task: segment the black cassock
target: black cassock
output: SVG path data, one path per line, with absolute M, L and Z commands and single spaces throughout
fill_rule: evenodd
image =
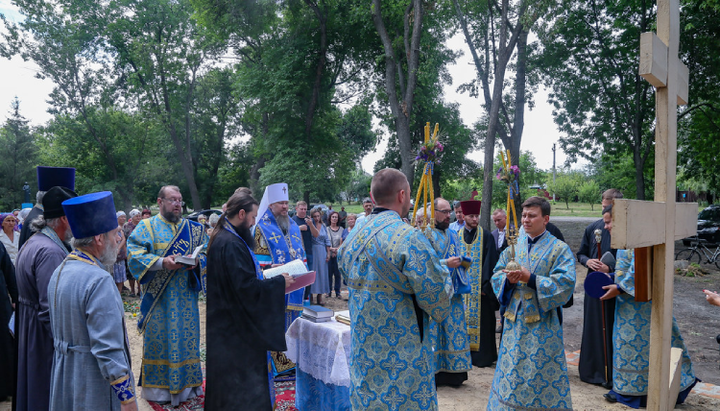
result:
M 18 291 L 16 282 L 14 266 L 4 246 L 0 242 L 0 399 L 11 396 L 15 397 L 16 366 L 15 361 L 16 352 L 15 343 L 8 329 L 8 324 L 13 312 L 12 303 L 17 304 L 18 298 Z
M 268 380 L 267 351 L 285 351 L 285 279 L 281 276 L 266 280 L 258 280 L 251 252 L 241 239 L 218 224 L 218 232 L 208 250 L 207 277 L 207 380 L 205 410 L 272 410 Z
M 612 366 L 613 348 L 612 337 L 615 307 L 615 298 L 604 302 L 605 338 L 605 343 L 603 347 L 603 307 L 601 300 L 585 294 L 583 320 L 583 329 L 578 371 L 581 380 L 587 383 L 595 384 L 612 383 Z M 609 251 L 615 256 L 616 250 L 610 248 L 610 233 L 604 229 L 604 221 L 600 219 L 587 227 L 584 233 L 580 248 L 577 254 L 578 260 L 582 265 L 587 267 L 587 260 L 598 258 L 597 251 L 597 243 L 593 232 L 597 229 L 602 229 L 601 246 L 601 255 Z M 607 377 L 605 369 L 607 364 Z M 610 271 L 615 271 L 613 266 Z M 605 355 L 602 354 L 605 348 Z

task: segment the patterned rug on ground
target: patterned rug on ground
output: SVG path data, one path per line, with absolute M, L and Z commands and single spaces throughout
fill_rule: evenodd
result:
M 161 405 L 151 401 L 147 402 L 154 411 L 163 411 L 167 410 L 178 411 L 189 411 L 204 410 L 204 402 L 205 398 L 203 394 L 203 396 L 199 396 L 180 404 L 178 407 L 173 407 L 171 404 Z
M 276 411 L 297 411 L 297 408 L 295 406 L 295 380 L 291 381 L 276 381 L 275 383 Z
M 295 405 L 295 380 L 289 381 L 276 381 L 275 386 L 276 404 L 275 411 L 298 411 Z M 203 410 L 205 397 L 203 396 L 199 396 L 179 405 L 179 407 L 172 407 L 170 404 L 162 405 L 149 401 L 147 402 L 154 411 L 190 411 Z M 203 391 L 205 388 L 205 384 L 203 384 Z
M 146 401 L 154 411 L 163 411 L 167 410 L 176 411 L 189 411 L 204 410 L 204 403 L 205 399 L 204 395 L 201 395 L 185 402 L 180 404 L 178 407 L 174 407 L 170 404 L 161 405 L 151 401 Z M 206 381 L 204 381 L 202 386 L 203 392 L 205 392 L 206 386 Z

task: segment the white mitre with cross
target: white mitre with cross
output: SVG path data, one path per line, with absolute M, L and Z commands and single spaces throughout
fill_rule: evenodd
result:
M 288 186 L 286 183 L 277 183 L 269 185 L 265 188 L 264 194 L 260 203 L 256 217 L 255 224 L 258 224 L 270 205 L 277 202 L 285 201 L 289 201 Z

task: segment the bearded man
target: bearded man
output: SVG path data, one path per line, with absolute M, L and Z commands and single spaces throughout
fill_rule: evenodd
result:
M 141 374 L 138 385 L 143 386 L 142 395 L 146 400 L 162 403 L 170 402 L 174 406 L 203 393 L 202 387 L 203 379 L 200 358 L 200 326 L 198 306 L 198 293 L 205 289 L 206 279 L 205 273 L 206 255 L 202 251 L 192 267 L 175 262 L 175 256 L 192 254 L 195 249 L 207 242 L 206 231 L 200 223 L 181 218 L 182 196 L 177 186 L 165 186 L 160 189 L 157 200 L 160 212 L 153 217 L 140 221 L 127 240 L 128 266 L 132 275 L 137 277 L 143 291 L 138 327 L 144 341 Z
M 497 352 L 495 334 L 495 325 L 496 321 L 494 312 L 499 309 L 499 304 L 490 283 L 495 265 L 498 259 L 497 249 L 492 234 L 478 227 L 481 202 L 477 200 L 468 200 L 460 203 L 465 225 L 459 232 L 460 242 L 466 255 L 472 259 L 472 263 L 468 271 L 472 292 L 465 295 L 465 315 L 472 359 L 472 364 L 478 367 L 489 367 L 497 358 Z
M 47 292 L 50 279 L 56 268 L 63 262 L 70 248 L 66 243 L 73 237 L 62 205 L 63 201 L 77 196 L 71 189 L 58 186 L 49 189 L 44 195 L 42 201 L 44 215 L 33 221 L 36 234 L 32 236 L 20 250 L 17 260 L 16 276 L 19 295 L 16 316 L 16 335 L 18 347 L 18 367 L 17 394 L 14 398 L 17 411 L 43 411 L 49 409 L 50 386 L 51 370 L 54 346 L 50 322 Z
M 430 327 L 430 333 L 434 342 L 436 385 L 446 385 L 458 387 L 468 378 L 468 371 L 472 369 L 472 363 L 466 325 L 463 295 L 455 293 L 451 299 L 451 308 L 449 316 L 443 321 L 439 323 L 432 321 Z M 449 269 L 451 277 L 461 275 L 467 280 L 467 275 L 461 265 L 462 257 L 465 253 L 464 248 L 460 246 L 460 241 L 457 232 L 449 228 L 451 208 L 449 202 L 442 198 L 436 198 L 434 202 L 435 214 L 435 228 L 427 227 L 425 233 L 441 259 Z M 426 210 L 429 215 L 430 210 Z
M 275 403 L 272 376 L 268 371 L 269 351 L 286 351 L 284 314 L 285 308 L 285 289 L 296 280 L 286 274 L 264 280 L 259 262 L 252 251 L 255 243 L 251 229 L 258 211 L 258 204 L 246 187 L 235 192 L 228 201 L 226 209 L 211 237 L 208 247 L 208 264 L 207 351 L 207 393 L 204 406 L 209 410 L 236 410 L 241 403 L 246 410 L 272 410 Z
M 268 268 L 275 264 L 285 264 L 297 259 L 307 262 L 303 244 L 301 231 L 295 221 L 288 216 L 289 198 L 288 187 L 286 183 L 278 183 L 267 186 L 260 204 L 255 221 L 255 228 L 254 232 L 255 246 L 254 252 L 262 269 Z M 285 331 L 302 312 L 304 289 L 299 289 L 285 296 Z M 295 364 L 288 360 L 282 352 L 272 352 L 275 374 L 284 373 L 294 368 Z
M 62 203 L 74 238 L 73 243 L 74 251 L 70 253 L 52 275 L 48 287 L 49 312 L 55 348 L 52 370 L 50 410 L 89 410 L 128 411 L 137 410 L 134 380 L 131 368 L 131 360 L 124 319 L 124 310 L 121 297 L 104 267 L 112 266 L 124 241 L 116 219 L 113 198 L 111 192 L 98 192 L 74 198 Z

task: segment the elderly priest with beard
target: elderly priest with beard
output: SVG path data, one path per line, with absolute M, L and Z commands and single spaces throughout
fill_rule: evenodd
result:
M 285 351 L 285 288 L 296 281 L 287 274 L 264 280 L 258 260 L 253 253 L 254 239 L 251 230 L 259 205 L 246 187 L 237 190 L 227 202 L 227 207 L 211 237 L 208 249 L 207 371 L 207 387 L 205 407 L 212 410 L 235 410 L 240 403 L 245 409 L 258 410 L 272 410 L 274 405 L 272 376 L 268 369 L 270 359 L 269 351 Z
M 113 198 L 111 192 L 98 192 L 66 200 L 62 204 L 74 237 L 73 243 L 74 249 L 54 272 L 48 285 L 48 297 L 50 320 L 55 348 L 52 366 L 50 410 L 137 410 L 129 349 L 124 321 L 123 304 L 112 277 L 105 268 L 113 265 L 123 240 L 115 215 Z

